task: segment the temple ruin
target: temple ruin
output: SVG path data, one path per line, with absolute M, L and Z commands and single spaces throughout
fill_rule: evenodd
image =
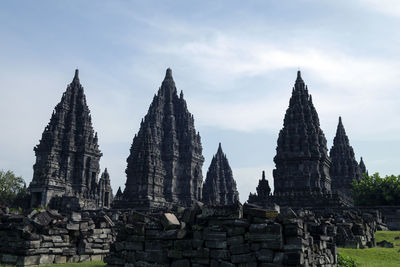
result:
M 193 205 L 197 201 L 201 201 L 203 155 L 200 134 L 195 130 L 193 115 L 188 111 L 186 102 L 183 97 L 183 92 L 178 96 L 171 69 L 167 69 L 165 77 L 160 88 L 154 97 L 147 114 L 141 122 L 138 134 L 134 136 L 127 163 L 126 173 L 127 175 L 126 186 L 121 200 L 113 202 L 116 208 L 133 208 L 141 210 L 170 208 L 174 205 L 185 207 Z
M 78 70 L 76 70 L 74 78 L 63 94 L 61 100 L 56 106 L 51 116 L 50 122 L 46 126 L 39 143 L 34 149 L 36 157 L 36 162 L 33 167 L 34 171 L 33 178 L 28 189 L 31 195 L 31 207 L 46 206 L 50 204 L 53 199 L 58 199 L 56 203 L 61 203 L 60 198 L 74 198 L 79 208 L 88 209 L 96 209 L 110 206 L 112 198 L 112 190 L 109 181 L 109 176 L 106 171 L 99 185 L 98 178 L 100 167 L 99 162 L 102 155 L 98 145 L 98 138 L 92 127 L 91 117 L 82 85 L 80 83 Z M 74 202 L 70 199 L 63 202 Z

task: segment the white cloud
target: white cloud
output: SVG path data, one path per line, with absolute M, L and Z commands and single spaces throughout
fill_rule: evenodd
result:
M 293 72 L 293 80 L 285 82 L 285 86 L 273 84 L 257 84 L 250 80 L 255 77 L 272 74 L 281 75 L 288 71 L 293 71 L 300 67 L 303 72 L 303 77 L 308 85 L 321 119 L 321 123 L 329 122 L 336 126 L 337 117 L 342 114 L 350 124 L 357 126 L 356 134 L 361 138 L 375 138 L 378 134 L 381 139 L 382 134 L 389 138 L 394 138 L 394 131 L 400 131 L 400 122 L 396 115 L 399 111 L 400 95 L 398 80 L 400 73 L 400 65 L 397 60 L 364 56 L 355 56 L 321 46 L 317 47 L 301 46 L 290 48 L 271 42 L 255 39 L 244 40 L 225 34 L 214 34 L 215 38 L 209 38 L 205 40 L 173 43 L 154 49 L 161 55 L 165 53 L 183 59 L 191 59 L 187 62 L 194 69 L 198 70 L 202 77 L 207 77 L 207 89 L 218 94 L 225 94 L 226 101 L 221 101 L 212 94 L 208 96 L 192 100 L 190 107 L 201 125 L 209 125 L 222 128 L 246 131 L 279 129 L 287 106 L 290 90 L 295 78 Z M 244 99 L 233 99 L 228 92 L 234 88 L 240 79 L 247 79 L 246 90 L 259 90 L 263 88 L 270 93 L 263 97 L 256 95 L 252 98 Z M 369 123 L 360 119 L 360 115 L 364 118 L 369 118 Z M 387 118 L 396 123 L 390 124 L 386 123 Z M 369 127 L 371 123 L 377 127 Z
M 398 17 L 400 17 L 400 2 L 397 0 L 360 0 L 360 3 L 373 10 L 376 11 L 380 12 L 384 14 L 393 16 Z

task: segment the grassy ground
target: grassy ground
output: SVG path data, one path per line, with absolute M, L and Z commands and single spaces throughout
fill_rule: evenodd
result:
M 339 248 L 339 253 L 345 256 L 349 256 L 355 260 L 362 267 L 400 267 L 400 239 L 394 239 L 400 236 L 400 231 L 378 231 L 375 236 L 377 242 L 385 240 L 394 244 L 394 248 L 383 248 L 379 247 L 363 249 L 355 249 Z
M 41 267 L 103 267 L 107 265 L 103 262 L 99 261 L 95 262 L 91 262 L 73 263 L 60 264 L 46 265 L 41 265 Z M 5 267 L 5 265 L 0 265 L 0 267 Z M 7 267 L 9 267 L 8 265 Z

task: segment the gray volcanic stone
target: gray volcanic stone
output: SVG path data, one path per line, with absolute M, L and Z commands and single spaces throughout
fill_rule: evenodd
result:
M 173 213 L 163 213 L 161 217 L 161 223 L 163 224 L 164 228 L 168 230 L 172 229 L 176 229 L 180 228 L 180 223 L 179 221 Z
M 349 197 L 352 197 L 352 181 L 355 180 L 360 181 L 362 174 L 358 164 L 355 158 L 353 149 L 350 145 L 349 140 L 344 128 L 341 117 L 339 117 L 339 122 L 337 128 L 336 135 L 333 141 L 333 145 L 330 151 L 330 156 L 332 163 L 330 170 L 330 174 L 332 182 L 332 190 L 341 192 Z
M 297 77 L 288 108 L 285 115 L 283 127 L 279 134 L 277 149 L 277 155 L 273 158 L 277 168 L 273 171 L 274 181 L 274 195 L 279 196 L 294 193 L 309 193 L 326 194 L 331 192 L 331 180 L 329 174 L 329 170 L 331 163 L 328 153 L 326 138 L 320 127 L 318 115 L 308 91 L 307 87 L 302 79 L 300 71 L 298 71 Z
M 67 88 L 52 114 L 50 121 L 43 132 L 42 137 L 39 143 L 34 149 L 36 157 L 36 162 L 33 167 L 34 171 L 33 178 L 28 188 L 31 195 L 31 206 L 33 207 L 49 205 L 53 199 L 57 199 L 57 197 L 70 197 L 70 200 L 64 200 L 64 202 L 69 202 L 69 208 L 74 209 L 82 208 L 89 209 L 95 209 L 101 206 L 98 203 L 99 188 L 97 180 L 100 171 L 99 166 L 99 161 L 102 154 L 99 149 L 97 133 L 94 132 L 92 125 L 90 112 L 86 102 L 86 98 L 76 70 L 75 75 L 71 84 Z M 73 206 L 71 203 L 73 202 L 72 198 L 78 199 Z M 57 205 L 63 203 L 61 200 L 57 200 Z M 80 207 L 79 200 L 81 200 L 83 207 Z
M 215 206 L 222 205 L 231 205 L 239 201 L 239 194 L 236 187 L 236 183 L 233 177 L 231 168 L 228 161 L 226 155 L 222 152 L 221 142 L 219 145 L 216 155 L 214 155 L 209 168 L 207 174 L 205 182 L 203 186 L 203 196 L 202 201 L 206 204 Z
M 184 206 L 190 206 L 201 198 L 203 156 L 200 135 L 195 131 L 193 115 L 189 113 L 186 102 L 183 97 L 183 92 L 178 96 L 171 69 L 167 69 L 166 76 L 158 92 L 154 97 L 147 114 L 142 121 L 138 134 L 134 136 L 127 163 L 128 163 L 126 171 L 127 176 L 126 187 L 123 194 L 123 200 L 114 202 L 116 207 L 127 207 L 145 210 L 155 208 L 172 207 L 172 205 Z

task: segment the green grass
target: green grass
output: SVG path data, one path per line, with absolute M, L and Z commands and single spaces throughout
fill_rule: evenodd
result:
M 379 247 L 363 249 L 359 249 L 339 248 L 339 252 L 341 255 L 348 256 L 352 258 L 362 267 L 400 267 L 400 252 L 398 252 L 400 249 L 400 239 L 395 240 L 394 238 L 400 235 L 400 231 L 377 231 L 375 237 L 377 242 L 384 240 L 394 243 L 395 247 L 393 248 L 383 248 Z
M 92 262 L 72 263 L 60 264 L 44 265 L 40 265 L 40 267 L 79 267 L 103 267 L 107 264 L 101 261 L 94 261 Z M 0 267 L 10 267 L 10 265 L 0 265 Z

